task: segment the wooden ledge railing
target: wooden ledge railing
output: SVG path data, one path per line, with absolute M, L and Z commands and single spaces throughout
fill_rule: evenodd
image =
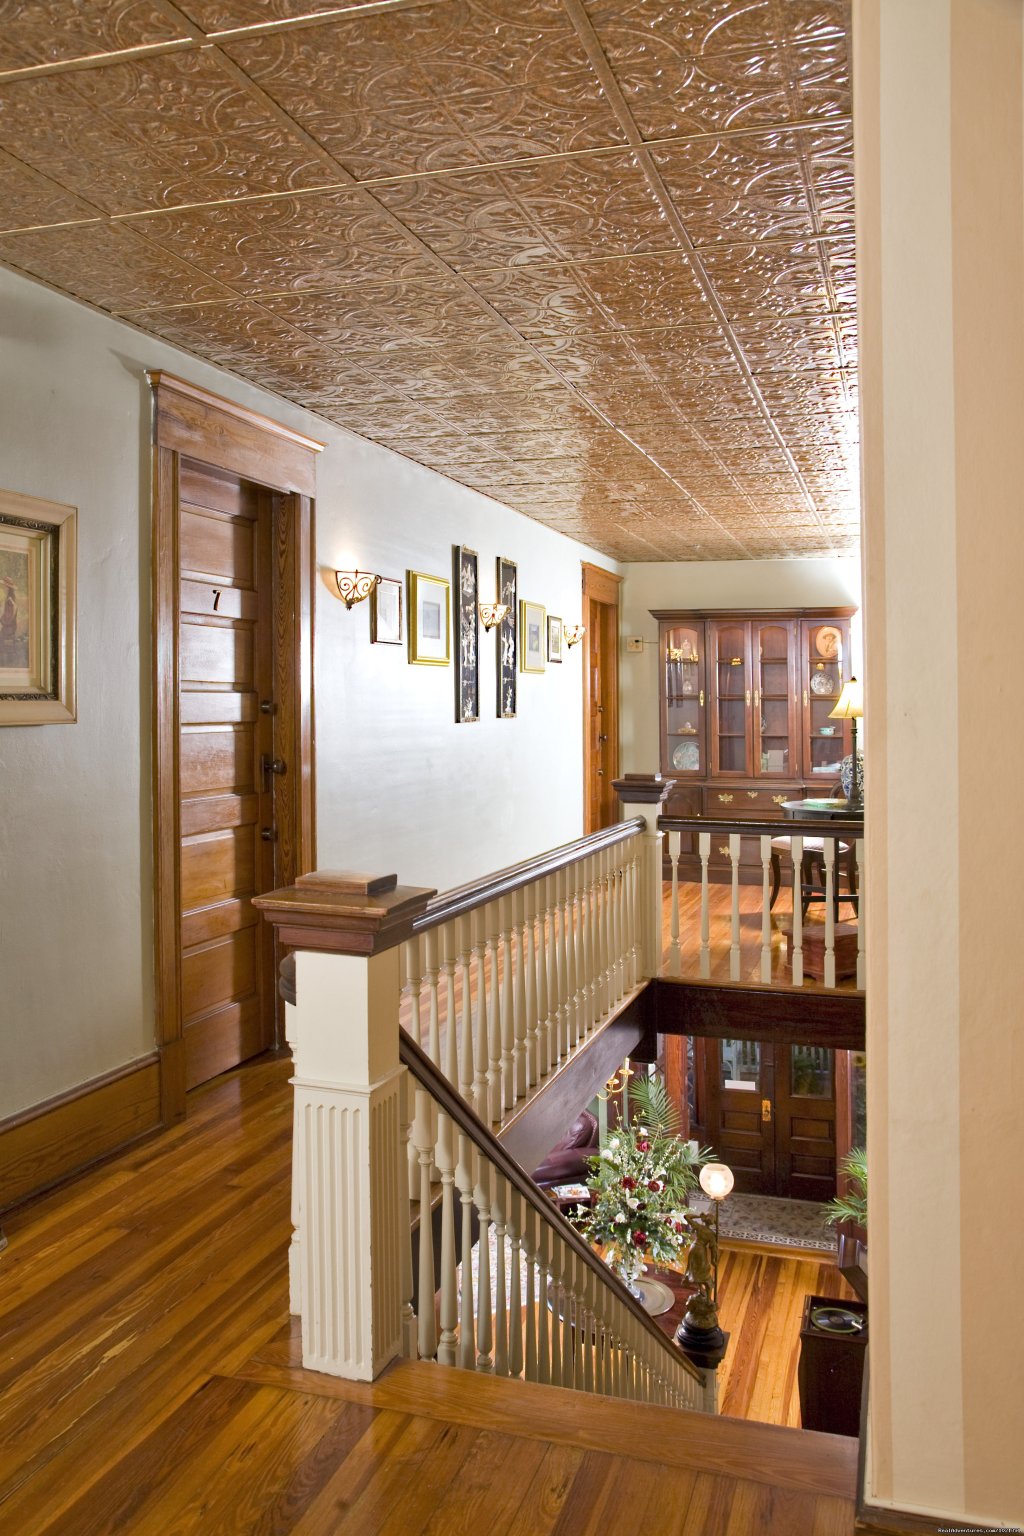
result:
M 399 1054 L 412 1082 L 414 1105 L 406 1097 L 403 1119 L 409 1130 L 411 1195 L 419 1200 L 418 1314 L 413 1311 L 412 1233 L 407 1234 L 403 1262 L 405 1288 L 403 1346 L 406 1353 L 446 1365 L 618 1397 L 694 1409 L 714 1408 L 714 1372 L 700 1372 L 661 1332 L 632 1295 L 518 1165 L 412 1038 L 403 1034 Z M 440 1292 L 435 1298 L 435 1257 L 431 1214 L 436 1176 L 440 1178 Z
M 667 836 L 671 876 L 669 931 L 665 970 L 670 977 L 684 974 L 680 892 L 680 868 L 687 836 L 695 840 L 700 872 L 699 934 L 690 934 L 686 949 L 697 954 L 696 976 L 709 979 L 715 959 L 724 960 L 725 940 L 713 941 L 708 869 L 714 839 L 728 839 L 715 845 L 728 857 L 731 893 L 728 944 L 729 981 L 740 982 L 742 961 L 740 878 L 741 840 L 758 839 L 761 869 L 759 981 L 767 985 L 773 981 L 773 905 L 782 885 L 782 857 L 772 842 L 787 841 L 792 865 L 792 927 L 788 942 L 787 964 L 792 985 L 804 986 L 811 966 L 810 949 L 814 946 L 813 968 L 826 988 L 835 988 L 842 975 L 855 977 L 856 988 L 864 989 L 863 916 L 864 818 L 765 820 L 659 817 L 658 826 Z M 823 923 L 807 924 L 804 901 L 810 889 L 823 908 Z M 837 935 L 839 907 L 845 903 L 849 916 L 856 919 L 854 933 L 846 921 Z M 837 960 L 837 936 L 843 940 L 842 958 Z

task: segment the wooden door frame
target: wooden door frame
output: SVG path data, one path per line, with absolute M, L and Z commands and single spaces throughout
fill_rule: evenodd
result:
M 282 852 L 292 878 L 315 867 L 315 766 L 313 752 L 314 508 L 317 457 L 324 444 L 159 369 L 148 372 L 153 404 L 153 506 L 152 555 L 154 913 L 156 1042 L 160 1061 L 161 1118 L 166 1125 L 185 1117 L 185 1048 L 181 1007 L 180 902 L 180 730 L 178 700 L 179 592 L 179 521 L 177 515 L 180 461 L 184 457 L 233 473 L 275 493 L 273 543 L 279 578 L 274 584 L 275 684 L 283 733 L 292 744 L 295 840 Z
M 582 611 L 588 628 L 584 638 L 583 669 L 583 759 L 584 835 L 598 829 L 590 825 L 590 809 L 593 791 L 593 766 L 589 749 L 589 730 L 592 705 L 589 666 L 591 639 L 589 622 L 589 605 L 592 599 L 614 609 L 614 644 L 611 648 L 609 681 L 610 727 L 608 733 L 612 749 L 609 782 L 619 776 L 619 595 L 622 578 L 612 572 L 588 562 L 582 562 Z

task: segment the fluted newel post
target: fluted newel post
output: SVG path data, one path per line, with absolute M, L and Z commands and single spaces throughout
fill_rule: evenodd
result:
M 661 974 L 664 942 L 663 937 L 663 835 L 658 828 L 658 818 L 663 812 L 663 804 L 676 781 L 649 774 L 627 774 L 613 785 L 621 803 L 623 820 L 641 817 L 648 823 L 640 841 L 639 873 L 640 883 L 637 906 L 640 928 L 639 943 L 642 978 Z
M 277 929 L 282 945 L 295 950 L 295 1002 L 288 1021 L 294 1056 L 295 1131 L 293 1149 L 299 1220 L 296 1298 L 301 1317 L 303 1366 L 348 1379 L 373 1380 L 403 1349 L 403 1222 L 408 1223 L 409 1199 L 406 1149 L 403 1143 L 398 1028 L 401 980 L 399 947 L 434 892 L 397 885 L 397 879 L 324 872 L 301 877 L 294 886 L 258 897 L 254 903 Z

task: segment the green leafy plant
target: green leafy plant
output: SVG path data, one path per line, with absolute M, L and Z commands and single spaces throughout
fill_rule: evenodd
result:
M 712 1155 L 706 1147 L 695 1151 L 679 1137 L 679 1119 L 660 1078 L 639 1078 L 630 1087 L 631 1121 L 614 1129 L 600 1153 L 589 1160 L 593 1172 L 587 1182 L 592 1192 L 592 1206 L 577 1208 L 577 1219 L 587 1239 L 602 1244 L 608 1261 L 628 1284 L 641 1271 L 645 1251 L 659 1264 L 673 1261 L 689 1235 L 684 1213 L 689 1194 L 698 1186 L 700 1166 Z
M 825 1225 L 835 1226 L 842 1222 L 849 1221 L 866 1228 L 867 1218 L 867 1156 L 865 1148 L 854 1148 L 840 1160 L 839 1170 L 849 1181 L 847 1192 L 831 1201 L 825 1208 Z

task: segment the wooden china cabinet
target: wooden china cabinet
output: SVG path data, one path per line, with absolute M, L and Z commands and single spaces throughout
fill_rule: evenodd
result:
M 828 718 L 850 673 L 850 621 L 854 608 L 835 609 L 651 611 L 659 622 L 660 770 L 677 782 L 663 810 L 666 815 L 728 819 L 783 818 L 783 801 L 828 795 L 839 778 L 841 760 L 852 750 L 849 723 Z M 761 878 L 757 844 L 744 842 L 741 868 L 746 878 Z M 728 867 L 727 855 L 717 839 L 713 841 L 710 874 L 720 878 Z M 681 873 L 695 875 L 696 853 L 684 855 Z

